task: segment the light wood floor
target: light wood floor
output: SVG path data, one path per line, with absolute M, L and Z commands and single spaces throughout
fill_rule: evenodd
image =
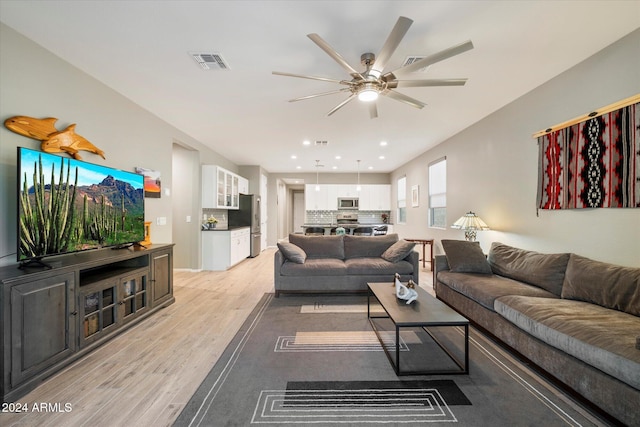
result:
M 61 411 L 23 414 L 0 413 L 0 426 L 93 426 L 97 427 L 140 426 L 171 426 L 185 405 L 264 293 L 273 291 L 273 249 L 267 249 L 255 258 L 247 260 L 226 272 L 190 272 L 178 270 L 174 272 L 174 293 L 176 302 L 108 342 L 49 379 L 32 392 L 19 400 L 31 409 L 35 403 L 59 404 Z M 431 273 L 428 268 L 421 270 L 420 285 L 431 291 Z M 64 413 L 65 404 L 70 404 L 71 410 Z

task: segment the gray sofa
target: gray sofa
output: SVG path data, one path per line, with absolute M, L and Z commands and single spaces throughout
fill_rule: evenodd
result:
M 499 243 L 493 243 L 487 259 L 478 245 L 469 242 L 442 241 L 446 255 L 435 256 L 434 283 L 437 297 L 458 311 L 479 327 L 496 337 L 574 392 L 616 420 L 627 425 L 640 425 L 640 350 L 637 341 L 640 335 L 640 268 L 623 267 L 592 260 L 573 254 L 544 254 L 515 248 Z
M 381 236 L 353 236 L 349 235 L 325 236 L 306 236 L 291 233 L 288 242 L 277 243 L 279 248 L 274 257 L 274 281 L 276 298 L 282 293 L 312 293 L 327 292 L 331 293 L 366 292 L 368 282 L 392 282 L 395 274 L 399 273 L 403 282 L 412 279 L 418 284 L 419 274 L 418 253 L 413 250 L 414 244 L 403 240 L 399 240 L 397 234 L 389 234 Z

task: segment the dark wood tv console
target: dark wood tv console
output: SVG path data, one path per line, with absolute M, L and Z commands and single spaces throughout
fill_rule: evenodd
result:
M 106 249 L 76 253 L 45 259 L 52 268 L 32 267 L 22 269 L 12 266 L 0 268 L 0 302 L 1 312 L 0 336 L 2 345 L 0 394 L 3 402 L 13 402 L 34 388 L 45 379 L 98 346 L 156 311 L 173 303 L 173 244 L 155 244 L 146 248 Z

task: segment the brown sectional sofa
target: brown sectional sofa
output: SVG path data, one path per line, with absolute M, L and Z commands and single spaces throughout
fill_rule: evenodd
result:
M 570 389 L 618 421 L 627 425 L 640 425 L 640 351 L 636 342 L 640 334 L 640 268 L 623 267 L 591 260 L 575 254 L 542 254 L 493 243 L 487 259 L 478 245 L 469 242 L 443 241 L 446 255 L 436 255 L 434 266 L 434 284 L 437 297 L 457 310 L 475 324 L 500 340 Z
M 367 282 L 392 282 L 396 273 L 400 274 L 403 281 L 412 279 L 418 284 L 419 272 L 418 253 L 412 250 L 415 244 L 398 239 L 398 234 L 390 234 L 379 236 L 353 236 L 349 235 L 319 236 L 308 236 L 291 234 L 288 242 L 282 242 L 278 244 L 279 249 L 274 256 L 274 284 L 276 298 L 282 293 L 327 293 L 367 292 Z

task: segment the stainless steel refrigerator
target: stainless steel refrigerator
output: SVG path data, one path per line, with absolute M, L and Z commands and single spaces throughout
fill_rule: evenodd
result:
M 229 226 L 249 226 L 251 235 L 250 256 L 255 257 L 259 255 L 261 251 L 261 221 L 260 217 L 261 211 L 261 200 L 259 195 L 247 195 L 241 194 L 239 197 L 239 210 L 228 210 L 228 222 Z

